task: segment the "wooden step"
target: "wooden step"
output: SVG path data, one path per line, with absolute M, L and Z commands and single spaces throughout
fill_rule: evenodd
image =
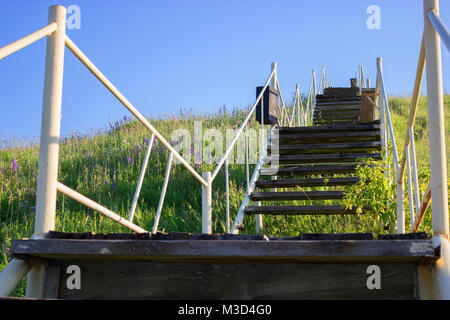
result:
M 357 101 L 349 100 L 347 101 L 320 101 L 322 102 L 317 101 L 315 105 L 317 107 L 333 107 L 352 106 L 361 106 L 361 101 Z
M 361 96 L 353 94 L 351 91 L 350 93 L 346 93 L 337 95 L 337 94 L 328 95 L 320 94 L 316 95 L 316 100 L 327 99 L 349 99 L 347 98 L 354 99 L 361 99 Z
M 253 192 L 250 196 L 251 201 L 272 201 L 295 200 L 323 200 L 342 199 L 345 195 L 345 191 L 302 191 L 298 192 Z
M 378 119 L 375 122 L 361 124 L 341 125 L 314 126 L 294 127 L 278 127 L 274 129 L 279 135 L 285 134 L 304 133 L 332 132 L 364 131 L 380 130 L 380 123 Z
M 317 118 L 317 120 L 321 119 L 326 121 L 331 120 L 331 121 L 336 120 L 360 120 L 360 114 L 356 115 L 340 114 L 341 115 L 336 114 L 332 114 L 322 113 L 323 114 L 318 114 L 313 117 L 316 121 Z
M 354 107 L 316 107 L 314 111 L 314 114 L 319 113 L 344 113 L 352 113 L 359 114 L 361 110 L 361 108 L 356 106 Z
M 326 153 L 339 153 L 362 152 L 377 151 L 381 150 L 381 141 L 372 141 L 370 142 L 357 142 L 335 143 L 301 144 L 282 144 L 274 147 L 273 145 L 270 146 L 269 151 L 278 149 L 278 154 L 303 154 Z
M 357 214 L 356 210 L 348 209 L 340 205 L 312 205 L 308 206 L 247 206 L 245 209 L 245 214 L 259 214 L 282 215 L 334 215 L 353 214 Z
M 357 165 L 316 165 L 312 166 L 292 166 L 273 168 L 262 168 L 259 173 L 263 176 L 273 176 L 296 175 L 304 175 L 302 176 L 310 175 L 323 174 L 321 175 L 337 174 L 352 173 L 356 172 Z
M 293 179 L 288 179 L 266 180 L 259 180 L 255 182 L 256 187 L 261 189 L 270 188 L 276 188 L 307 187 L 330 186 L 334 186 L 353 185 L 359 183 L 360 179 L 359 177 L 339 177 L 335 178 L 315 178 Z
M 288 164 L 325 163 L 348 162 L 355 162 L 362 158 L 365 159 L 371 158 L 375 160 L 381 160 L 381 153 L 355 153 L 343 154 L 336 153 L 334 154 L 327 154 L 295 155 L 272 155 L 270 158 L 270 163 L 274 162 L 281 164 Z
M 318 114 L 351 114 L 359 115 L 361 109 L 359 108 L 338 108 L 340 109 L 334 108 L 331 108 L 327 109 L 315 109 L 314 113 L 315 115 Z
M 357 141 L 378 141 L 381 139 L 379 131 L 368 131 L 364 132 L 343 132 L 338 135 L 336 133 L 322 132 L 311 134 L 313 133 L 299 134 L 282 134 L 277 137 L 275 136 L 272 137 L 272 143 L 286 144 L 293 143 L 301 143 L 328 142 L 334 142 Z
M 326 121 L 320 120 L 316 120 L 318 121 L 313 121 L 313 125 L 316 126 L 332 125 L 336 124 L 343 125 L 348 125 L 357 124 L 361 121 L 357 120 L 352 121 L 346 120 Z

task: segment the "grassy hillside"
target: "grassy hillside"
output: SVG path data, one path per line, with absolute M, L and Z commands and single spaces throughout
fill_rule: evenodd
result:
M 98 202 L 122 216 L 127 218 L 149 137 L 149 133 L 138 121 L 126 119 L 109 125 L 107 129 L 87 136 L 77 132 L 61 141 L 60 156 L 59 181 Z M 37 176 L 38 146 L 34 145 L 26 147 L 4 146 L 0 151 L 0 239 L 3 249 L 0 258 L 0 270 L 10 258 L 9 249 L 11 239 L 31 236 L 34 222 L 35 198 Z M 264 217 L 265 233 L 272 235 L 296 235 L 307 232 L 395 232 L 395 211 L 389 210 L 381 222 L 376 213 L 362 216 L 298 217 Z M 173 167 L 158 230 L 196 232 L 201 232 L 201 188 L 199 183 L 179 164 Z M 71 232 L 129 232 L 125 228 L 60 194 L 57 200 L 57 230 Z M 160 143 L 156 143 L 153 149 L 135 217 L 135 223 L 146 229 L 151 230 L 163 180 L 168 153 Z M 208 128 L 238 128 L 247 112 L 242 110 L 231 113 L 221 112 L 217 114 L 201 116 L 185 115 L 150 121 L 168 139 L 172 131 L 179 128 L 188 128 L 192 133 L 194 120 L 202 120 L 204 130 Z M 421 98 L 417 117 L 415 134 L 418 165 L 422 183 L 421 187 L 425 189 L 429 173 L 428 165 L 429 161 L 426 107 L 425 98 Z M 390 98 L 390 104 L 399 153 L 403 146 L 409 108 L 409 98 Z M 224 174 L 220 173 L 213 184 L 213 232 L 225 232 Z M 231 214 L 233 220 L 245 193 L 245 165 L 230 165 Z M 450 96 L 445 96 L 447 146 L 450 140 Z M 253 218 L 247 217 L 244 222 L 248 233 L 255 232 Z M 215 166 L 204 164 L 195 166 L 196 172 L 212 171 Z M 422 230 L 431 231 L 431 219 L 428 211 Z M 23 294 L 23 284 L 16 293 Z M 449 148 L 447 148 L 447 159 L 450 159 Z M 375 194 L 374 198 L 383 196 Z

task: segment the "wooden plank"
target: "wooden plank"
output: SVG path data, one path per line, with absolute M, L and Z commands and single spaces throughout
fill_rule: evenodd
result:
M 162 232 L 158 231 L 152 234 L 138 234 L 120 233 L 96 234 L 92 232 L 82 233 L 51 231 L 47 234 L 49 239 L 72 239 L 87 240 L 91 239 L 102 240 L 235 240 L 233 241 L 242 240 L 267 240 L 266 236 L 262 234 L 232 234 L 220 233 L 208 234 L 181 232 Z
M 274 131 L 279 134 L 299 133 L 303 133 L 312 132 L 312 133 L 319 132 L 342 132 L 355 131 L 380 130 L 380 123 L 378 120 L 371 123 L 363 124 L 341 125 L 332 125 L 320 127 L 307 126 L 305 127 L 277 127 Z
M 357 165 L 316 165 L 312 166 L 293 166 L 273 168 L 264 168 L 259 171 L 262 176 L 271 176 L 276 175 L 280 176 L 287 175 L 300 175 L 323 174 L 333 174 L 352 173 L 356 172 Z
M 48 236 L 49 239 L 97 239 L 120 240 L 148 240 L 152 237 L 150 233 L 117 233 L 97 234 L 93 232 L 79 233 L 67 232 L 53 231 L 49 231 Z
M 310 144 L 306 143 L 304 144 L 293 144 L 279 145 L 277 146 L 278 154 L 308 154 L 325 153 L 329 153 L 360 152 L 381 151 L 381 141 L 372 141 L 370 142 L 357 142 L 335 143 Z M 269 152 L 272 147 L 273 146 L 269 147 Z
M 359 115 L 338 114 L 330 114 L 324 113 L 320 113 L 314 116 L 316 117 L 313 117 L 317 119 L 332 120 L 349 120 L 358 119 L 359 121 Z
M 250 197 L 252 201 L 271 201 L 294 200 L 321 200 L 342 199 L 345 195 L 345 191 L 302 191 L 298 192 L 253 192 Z
M 325 240 L 373 240 L 375 239 L 373 233 L 306 233 L 301 236 L 302 241 L 303 240 L 314 240 L 318 241 Z
M 341 108 L 346 106 L 351 107 L 361 107 L 361 101 L 355 101 L 350 100 L 346 101 L 328 101 L 316 102 L 316 108 L 322 107 L 326 107 Z
M 293 143 L 301 144 L 302 143 L 327 142 L 344 142 L 375 141 L 380 140 L 380 131 L 367 131 L 365 132 L 342 132 L 341 134 L 337 135 L 334 133 L 327 132 L 323 133 L 318 133 L 310 134 L 312 133 L 300 134 L 282 134 L 277 137 L 276 136 L 272 137 L 272 143 L 286 144 Z
M 340 205 L 319 205 L 297 206 L 289 206 L 278 206 L 247 206 L 245 209 L 245 214 L 258 214 L 281 215 L 352 215 L 357 214 L 356 210 L 347 209 Z
M 430 235 L 425 232 L 414 232 L 416 233 L 398 234 L 382 234 L 378 235 L 378 240 L 407 240 L 426 239 L 430 239 Z
M 46 277 L 47 279 L 44 286 L 44 299 L 57 299 L 59 294 L 60 280 L 61 276 L 60 272 L 61 272 L 61 260 L 49 260 L 46 264 L 46 273 L 47 271 Z
M 321 108 L 316 108 L 314 111 L 314 115 L 315 115 L 321 112 L 339 113 L 342 112 L 347 113 L 351 113 L 360 114 L 360 110 L 362 110 L 358 107 L 343 107 L 339 108 L 331 107 L 319 107 Z
M 351 185 L 359 183 L 360 179 L 359 177 L 340 177 L 338 178 L 327 178 L 329 179 L 321 178 L 293 179 L 288 179 L 266 180 L 259 180 L 255 183 L 257 188 L 271 188 L 294 187 L 303 187 L 326 186 L 334 186 Z
M 289 262 L 307 261 L 311 262 L 378 261 L 411 261 L 432 263 L 439 258 L 439 252 L 436 253 L 431 240 L 385 240 L 363 241 L 261 241 L 244 240 L 240 241 L 212 240 L 199 241 L 195 240 L 164 241 L 154 240 L 68 240 L 40 239 L 36 240 L 13 240 L 11 250 L 14 257 L 25 259 L 41 258 L 48 259 L 64 259 L 71 260 L 78 259 L 113 260 L 185 261 L 269 261 L 274 259 L 278 262 Z
M 375 160 L 381 160 L 381 153 L 340 153 L 334 153 L 330 154 L 319 154 L 285 155 L 272 155 L 270 158 L 270 162 L 282 164 L 293 164 L 322 163 L 350 162 L 356 162 L 360 159 L 366 159 L 371 158 Z
M 331 115 L 347 114 L 356 115 L 360 115 L 360 108 L 324 108 L 320 109 L 316 109 L 314 112 L 314 115 L 318 115 L 321 113 L 325 113 Z
M 381 272 L 381 288 L 377 290 L 369 290 L 366 283 L 370 275 L 367 271 L 371 263 L 331 264 L 305 263 L 301 264 L 282 264 L 268 263 L 260 264 L 162 263 L 135 261 L 89 261 L 76 260 L 63 262 L 63 270 L 70 264 L 76 264 L 81 268 L 83 277 L 81 290 L 69 290 L 65 284 L 68 275 L 62 274 L 60 284 L 59 299 L 134 299 L 158 299 L 201 300 L 215 299 L 222 300 L 303 299 L 418 299 L 417 278 L 415 263 L 377 263 Z

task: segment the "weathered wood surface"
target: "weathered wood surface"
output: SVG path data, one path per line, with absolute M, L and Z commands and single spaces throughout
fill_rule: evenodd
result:
M 278 149 L 279 154 L 303 154 L 326 153 L 349 152 L 358 152 L 379 151 L 381 148 L 381 141 L 371 141 L 369 142 L 360 142 L 332 143 L 310 144 L 307 143 L 303 144 L 290 144 L 274 146 L 272 144 L 268 150 Z
M 200 300 L 213 299 L 418 299 L 416 267 L 414 263 L 379 263 L 381 284 L 381 290 L 368 290 L 367 281 L 370 275 L 367 271 L 370 264 L 319 264 L 315 263 L 295 264 L 276 264 L 272 263 L 260 264 L 164 263 L 137 261 L 92 261 L 68 260 L 62 262 L 58 281 L 52 281 L 59 283 L 58 291 L 53 293 L 57 298 L 66 299 L 180 299 L 185 300 L 196 299 Z M 68 290 L 66 282 L 69 275 L 64 272 L 72 264 L 79 266 L 81 270 L 81 289 Z
M 331 142 L 346 142 L 350 141 L 354 142 L 361 141 L 376 141 L 380 139 L 380 131 L 366 131 L 364 132 L 343 132 L 338 135 L 335 133 L 330 132 L 322 133 L 318 133 L 310 134 L 312 133 L 302 134 L 282 134 L 278 136 L 273 137 L 272 143 L 281 143 L 283 144 L 298 143 Z
M 121 240 L 67 240 L 38 239 L 34 240 L 12 240 L 12 253 L 16 258 L 75 259 L 115 260 L 139 260 L 162 261 L 214 261 L 229 262 L 270 261 L 279 263 L 290 262 L 344 262 L 351 261 L 366 262 L 370 261 L 409 262 L 433 262 L 438 258 L 431 240 L 380 240 L 366 241 L 362 240 L 336 241 L 259 241 L 249 240 L 235 241 L 217 240 L 211 241 L 185 240 L 163 241 Z
M 342 199 L 345 195 L 345 191 L 296 191 L 292 192 L 253 192 L 250 197 L 252 201 L 264 201 L 301 200 L 317 200 Z
M 245 214 L 259 214 L 282 215 L 342 215 L 357 214 L 356 210 L 348 209 L 341 205 L 304 205 L 300 206 L 294 205 L 278 205 L 274 206 L 247 206 L 245 209 Z M 363 213 L 367 210 L 363 210 L 362 214 Z
M 359 183 L 360 179 L 359 177 L 344 177 L 342 178 L 315 178 L 293 179 L 288 179 L 266 180 L 258 180 L 255 184 L 257 188 L 270 188 L 293 187 L 303 187 L 326 186 L 334 186 L 351 185 Z
M 347 154 L 335 153 L 330 154 L 294 155 L 273 155 L 269 158 L 271 162 L 276 162 L 280 164 L 289 164 L 312 163 L 325 163 L 348 162 L 354 162 L 362 158 L 366 159 L 371 158 L 375 160 L 381 160 L 381 153 L 351 153 Z
M 430 235 L 425 232 L 415 232 L 417 233 L 397 234 L 382 234 L 378 235 L 378 240 L 406 240 L 425 239 L 430 239 L 431 237 Z
M 314 165 L 312 166 L 293 166 L 273 168 L 265 168 L 261 169 L 260 174 L 263 176 L 270 176 L 275 175 L 279 176 L 290 175 L 298 175 L 327 174 L 332 174 L 353 173 L 356 171 L 357 165 Z
M 321 126 L 333 124 L 343 125 L 347 125 L 358 124 L 359 122 L 359 120 L 340 120 L 342 119 L 330 120 L 319 119 L 317 120 L 313 120 L 313 125 L 316 126 Z
M 363 123 L 373 121 L 375 116 L 375 109 L 376 107 L 374 103 L 376 94 L 374 89 L 363 89 L 361 103 L 361 110 L 360 114 L 361 122 Z
M 287 133 L 285 134 L 298 133 L 305 133 L 309 132 L 313 133 L 320 132 L 340 132 L 357 131 L 376 130 L 380 130 L 380 124 L 379 119 L 370 123 L 363 124 L 341 125 L 331 125 L 319 127 L 305 126 L 307 127 L 277 127 L 274 132 L 280 134 Z
M 169 233 L 157 231 L 156 233 L 145 233 L 141 234 L 133 233 L 117 233 L 97 234 L 92 232 L 82 233 L 65 232 L 55 231 L 49 231 L 47 238 L 50 239 L 69 239 L 88 240 L 93 239 L 100 240 L 231 240 L 235 241 L 240 240 L 269 240 L 264 234 L 228 234 L 224 233 L 202 234 L 183 232 L 171 232 Z

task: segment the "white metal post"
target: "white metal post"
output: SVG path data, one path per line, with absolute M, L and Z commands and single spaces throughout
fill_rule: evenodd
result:
M 155 218 L 154 225 L 152 229 L 152 233 L 155 234 L 157 231 L 160 218 L 167 188 L 170 177 L 170 173 L 173 159 L 173 152 L 171 152 L 168 157 L 166 169 L 165 176 L 160 197 L 160 198 L 155 216 Z
M 414 191 L 414 195 L 415 201 L 416 209 L 417 213 L 420 207 L 420 200 L 419 189 L 418 180 L 417 165 L 416 161 L 415 144 L 414 131 L 413 127 L 409 126 L 408 130 L 409 130 L 410 141 L 411 161 L 412 171 L 413 175 Z
M 202 234 L 212 234 L 212 187 L 211 172 L 202 172 L 202 178 L 207 182 L 207 186 L 202 185 Z
M 225 168 L 224 166 L 225 172 L 225 178 L 226 198 L 226 230 L 229 235 L 230 231 L 230 202 L 229 183 L 229 163 L 228 158 L 227 156 L 225 163 Z M 247 179 L 247 191 L 249 186 L 248 178 Z M 248 157 L 247 160 L 248 162 Z M 248 175 L 248 170 L 247 173 Z
M 271 71 L 272 73 L 275 69 L 275 72 L 271 80 L 271 85 L 276 91 L 277 85 L 277 64 L 276 62 L 272 62 L 271 65 Z
M 0 274 L 0 297 L 5 297 L 10 295 L 11 293 L 17 286 L 30 269 L 31 267 L 30 262 L 23 260 L 15 258 L 9 262 Z
M 313 82 L 313 86 L 314 98 L 317 94 L 316 81 L 316 76 L 314 68 L 312 71 Z
M 409 198 L 410 218 L 410 224 L 411 230 L 413 229 L 415 218 L 415 207 L 413 191 L 414 190 L 412 182 L 411 171 L 411 159 L 410 161 L 411 155 L 410 149 L 411 148 L 407 147 L 406 155 L 407 169 L 408 193 Z
M 360 84 L 359 89 L 360 94 L 362 94 L 363 83 L 364 79 L 363 81 L 362 68 L 362 66 L 359 66 L 359 80 Z
M 441 236 L 448 239 L 449 233 L 448 200 L 445 135 L 443 91 L 442 74 L 441 47 L 440 37 L 426 17 L 426 13 L 430 10 L 434 10 L 439 15 L 439 7 L 438 0 L 424 0 L 424 27 L 426 67 L 428 119 L 431 181 L 432 210 L 433 224 L 433 232 L 435 236 Z
M 53 34 L 47 38 L 46 58 L 44 88 L 39 154 L 36 208 L 34 233 L 35 237 L 40 236 L 55 228 L 56 202 L 56 197 L 57 193 L 56 186 L 57 181 L 60 128 L 62 93 L 65 39 L 66 11 L 64 6 L 51 6 L 49 9 L 48 24 L 56 22 L 57 28 Z M 27 284 L 27 297 L 41 298 L 43 294 L 44 276 L 45 271 L 43 265 L 35 265 L 29 273 Z
M 155 137 L 153 133 L 151 136 L 142 166 L 140 174 L 138 179 L 138 183 L 135 192 L 130 210 L 129 216 L 128 220 L 132 222 L 136 208 L 140 193 L 141 188 L 142 186 L 149 160 L 153 143 Z

